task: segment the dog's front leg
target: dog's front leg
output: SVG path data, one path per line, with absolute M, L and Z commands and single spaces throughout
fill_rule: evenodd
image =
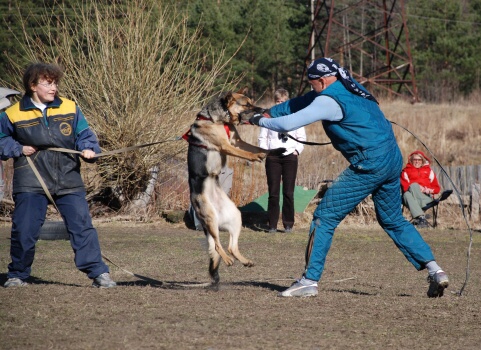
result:
M 268 155 L 274 155 L 279 156 L 286 152 L 286 148 L 280 148 L 268 150 L 255 146 L 244 141 L 241 138 L 234 126 L 230 126 L 230 133 L 231 135 L 229 141 L 231 145 L 238 149 L 249 152 L 249 153 L 257 155 L 257 158 L 262 160 Z
M 264 149 L 248 143 L 242 140 L 237 130 L 234 125 L 229 125 L 230 134 L 230 138 L 229 140 L 230 144 L 236 148 L 252 153 L 254 153 L 265 154 L 264 158 L 269 152 L 269 151 Z
M 260 162 L 265 159 L 267 155 L 267 151 L 260 149 L 265 152 L 254 153 L 235 147 L 230 144 L 226 142 L 226 143 L 221 146 L 220 152 L 223 154 L 233 156 L 251 161 L 255 161 Z

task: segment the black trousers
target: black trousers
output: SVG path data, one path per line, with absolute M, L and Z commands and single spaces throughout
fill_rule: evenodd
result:
M 294 191 L 298 165 L 298 156 L 294 154 L 292 154 L 285 156 L 268 156 L 266 159 L 265 166 L 269 193 L 268 202 L 268 212 L 269 228 L 277 228 L 280 211 L 280 185 L 282 179 L 283 187 L 283 195 L 282 220 L 284 228 L 289 227 L 293 228 L 294 222 Z

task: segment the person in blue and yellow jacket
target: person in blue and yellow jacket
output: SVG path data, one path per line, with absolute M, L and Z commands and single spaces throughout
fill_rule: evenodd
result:
M 339 223 L 368 195 L 372 195 L 378 222 L 411 264 L 418 270 L 428 269 L 429 288 L 427 293 L 429 297 L 441 297 L 449 283 L 447 275 L 438 265 L 429 246 L 413 225 L 402 216 L 400 185 L 400 175 L 403 164 L 402 156 L 393 133 L 391 123 L 386 119 L 374 97 L 363 87 L 353 79 L 349 72 L 331 58 L 318 58 L 308 66 L 308 78 L 313 90 L 302 96 L 294 98 L 271 108 L 266 115 L 257 115 L 250 119 L 250 123 L 281 132 L 290 131 L 321 120 L 323 127 L 334 148 L 342 153 L 351 166 L 343 171 L 326 192 L 314 213 L 310 229 L 310 238 L 306 255 L 306 269 L 301 279 L 278 295 L 282 297 L 318 295 L 317 284 L 322 274 L 326 257 L 331 245 L 334 232 Z
M 23 77 L 25 94 L 19 102 L 6 109 L 0 116 L 0 157 L 4 160 L 14 158 L 13 195 L 15 206 L 12 218 L 11 243 L 11 262 L 8 266 L 7 280 L 3 287 L 25 286 L 30 275 L 35 253 L 35 245 L 39 237 L 41 227 L 44 222 L 49 201 L 48 196 L 41 184 L 42 180 L 60 212 L 69 234 L 77 268 L 93 280 L 93 287 L 109 288 L 116 286 L 109 273 L 109 269 L 102 259 L 98 235 L 92 223 L 83 182 L 80 172 L 80 162 L 79 155 L 49 150 L 49 148 L 63 148 L 81 151 L 80 155 L 86 161 L 95 161 L 95 154 L 101 152 L 96 136 L 90 128 L 82 112 L 75 102 L 58 96 L 58 85 L 63 75 L 62 70 L 56 64 L 34 63 L 27 67 Z M 32 161 L 34 166 L 30 166 L 27 157 Z M 34 169 L 39 172 L 36 176 Z

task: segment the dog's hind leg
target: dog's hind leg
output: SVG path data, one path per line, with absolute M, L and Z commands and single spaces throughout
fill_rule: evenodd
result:
M 245 266 L 250 267 L 254 266 L 254 263 L 250 260 L 244 257 L 240 252 L 238 248 L 238 240 L 239 234 L 231 234 L 230 239 L 231 237 L 228 249 L 229 253 L 230 253 Z
M 210 260 L 209 261 L 209 274 L 211 278 L 213 286 L 219 283 L 220 279 L 218 271 L 220 263 L 221 257 L 220 255 L 215 248 L 215 242 L 212 236 L 205 230 L 206 237 L 208 245 L 208 251 Z
M 229 266 L 233 265 L 234 261 L 232 257 L 227 254 L 223 248 L 220 240 L 219 229 L 217 220 L 214 215 L 204 218 L 204 229 L 207 233 L 209 241 L 209 255 L 212 256 L 211 250 L 214 250 L 218 254 L 219 254 L 223 261 Z M 211 239 L 213 241 L 213 248 L 210 242 Z
M 226 253 L 220 241 L 219 228 L 219 221 L 221 216 L 220 212 L 223 202 L 218 200 L 227 197 L 221 188 L 217 184 L 216 178 L 209 181 L 206 181 L 204 185 L 204 193 L 193 198 L 192 202 L 199 218 L 200 218 L 204 228 L 204 231 L 211 237 L 215 251 L 219 254 L 226 265 L 230 266 L 234 263 L 234 259 Z M 209 251 L 213 247 L 209 240 Z M 209 252 L 210 256 L 213 256 L 211 252 Z
M 242 226 L 242 221 L 241 214 L 237 207 L 232 203 L 233 208 L 230 209 L 231 215 L 230 220 L 223 227 L 229 232 L 230 236 L 229 242 L 228 251 L 231 254 L 245 266 L 251 267 L 255 264 L 250 260 L 244 257 L 240 252 L 238 246 L 238 238 L 239 238 Z

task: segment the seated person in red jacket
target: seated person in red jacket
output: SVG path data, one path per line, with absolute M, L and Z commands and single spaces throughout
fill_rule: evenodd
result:
M 440 187 L 436 175 L 429 165 L 430 161 L 422 151 L 417 150 L 410 154 L 408 160 L 406 167 L 402 170 L 401 177 L 401 185 L 403 193 L 403 201 L 409 210 L 414 219 L 414 224 L 421 229 L 428 226 L 422 207 L 433 201 L 433 195 L 440 193 Z

